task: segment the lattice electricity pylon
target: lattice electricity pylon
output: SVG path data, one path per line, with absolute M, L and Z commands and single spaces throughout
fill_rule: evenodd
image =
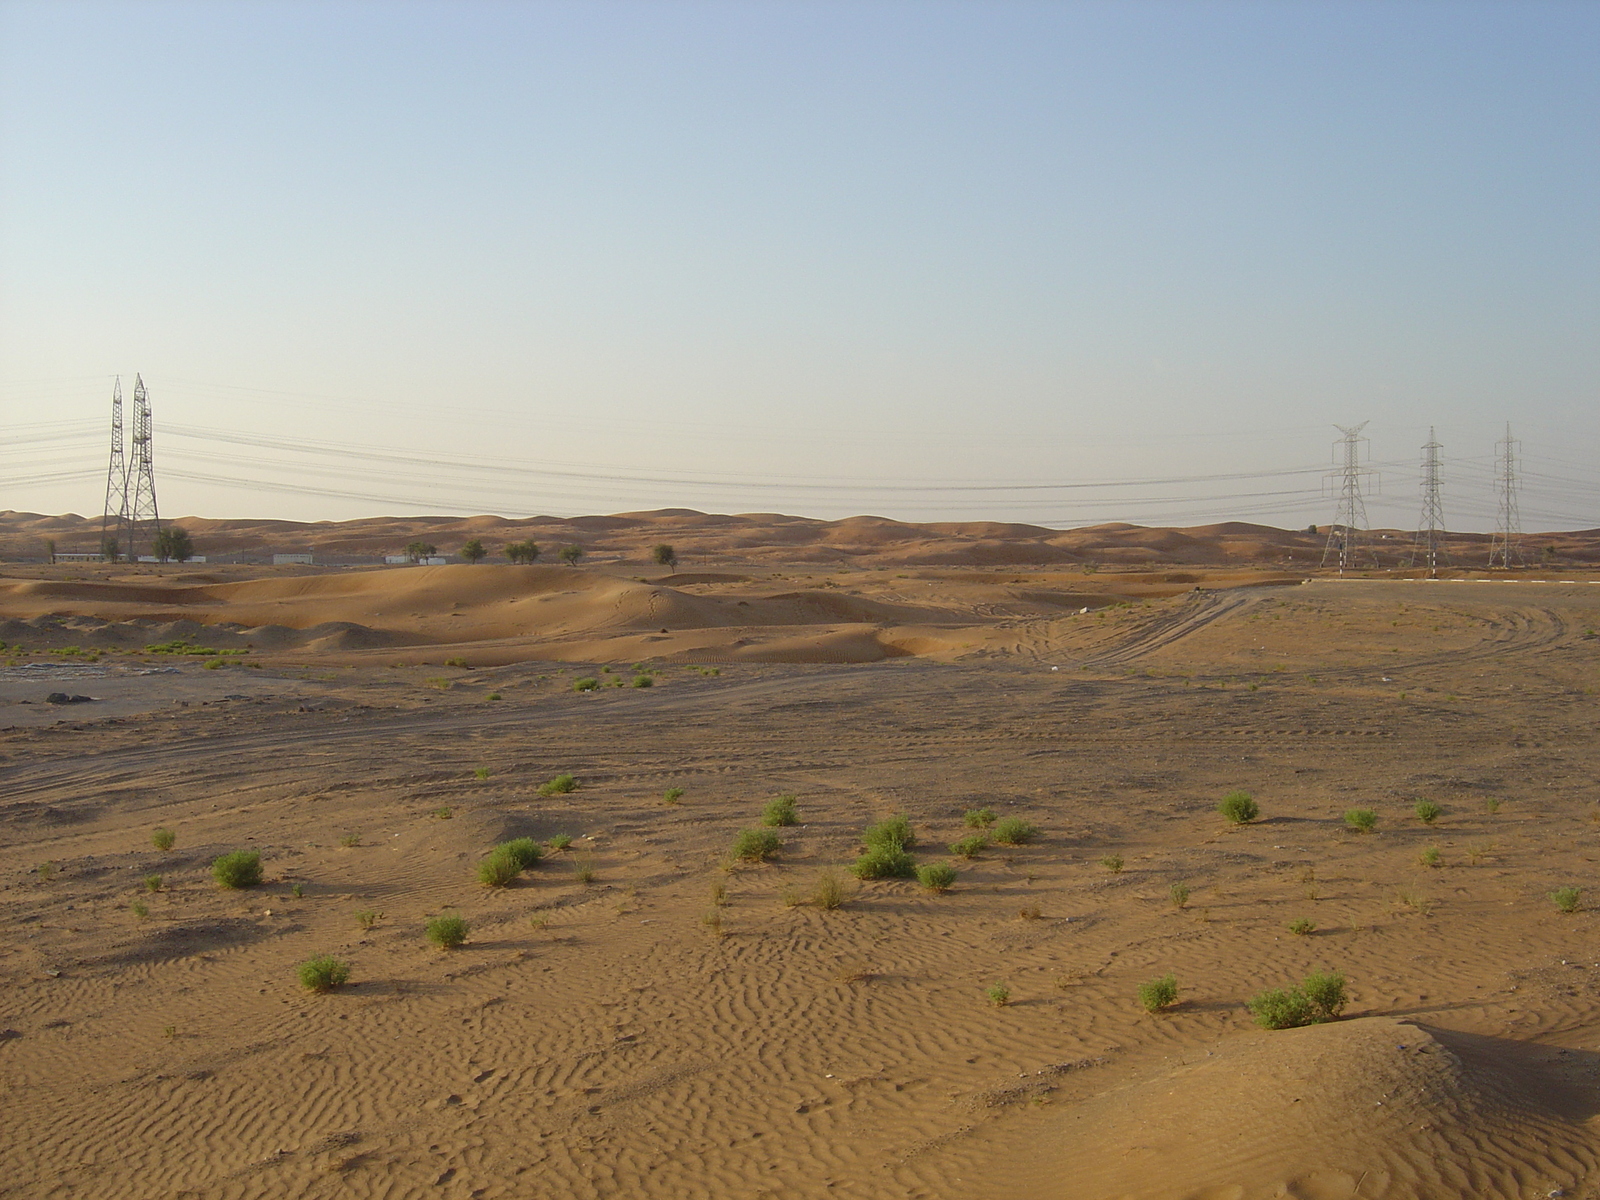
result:
M 1423 452 L 1422 509 L 1417 531 L 1406 566 L 1426 565 L 1430 576 L 1437 576 L 1437 569 L 1441 560 L 1449 566 L 1449 555 L 1443 544 L 1444 525 L 1440 495 L 1441 482 L 1439 453 L 1443 446 L 1436 439 L 1434 428 L 1430 427 L 1429 442 L 1422 447 Z
M 124 454 L 123 399 L 119 376 L 113 385 L 111 445 L 102 526 L 101 553 L 103 558 L 113 561 L 127 548 L 118 544 L 113 550 L 113 543 L 122 537 L 127 511 L 127 474 Z
M 1519 485 L 1517 477 L 1517 458 L 1520 441 L 1513 439 L 1508 421 L 1505 438 L 1496 442 L 1497 475 L 1496 485 L 1499 496 L 1497 530 L 1491 542 L 1488 566 L 1494 568 L 1498 556 L 1502 568 L 1508 569 L 1513 565 L 1525 565 L 1520 544 L 1521 534 L 1517 495 Z
M 1366 440 L 1359 435 L 1368 421 L 1353 427 L 1335 426 L 1344 436 L 1334 444 L 1337 469 L 1329 473 L 1328 478 L 1338 480 L 1340 500 L 1334 521 L 1331 525 L 1321 565 L 1326 566 L 1331 558 L 1337 562 L 1340 574 L 1356 567 L 1361 544 L 1361 533 L 1367 522 L 1362 485 L 1363 478 L 1375 474 L 1371 469 L 1360 467 L 1360 444 Z
M 161 533 L 153 470 L 153 423 L 146 390 L 141 377 L 136 375 L 134 394 L 134 423 L 132 441 L 132 455 L 127 486 L 129 494 L 124 525 L 126 539 L 125 552 L 130 562 L 138 559 L 140 544 L 147 544 L 153 554 L 156 539 Z

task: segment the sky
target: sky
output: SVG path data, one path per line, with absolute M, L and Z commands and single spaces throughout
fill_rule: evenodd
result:
M 1371 523 L 1407 529 L 1418 521 L 1421 446 L 1438 430 L 1448 528 L 1494 529 L 1496 439 L 1516 437 L 1524 530 L 1600 527 L 1600 4 L 1269 0 L 649 2 L 0 0 L 0 510 L 101 512 L 113 381 L 148 385 L 162 514 L 319 519 L 431 513 L 570 514 L 661 509 L 1077 524 L 1329 523 L 1333 426 L 1364 423 Z

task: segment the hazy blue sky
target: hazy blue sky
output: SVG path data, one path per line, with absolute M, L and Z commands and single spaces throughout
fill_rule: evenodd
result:
M 99 512 L 111 378 L 142 371 L 154 403 L 163 514 L 337 517 L 394 512 L 582 513 L 668 506 L 933 519 L 1183 523 L 1238 517 L 1292 526 L 1333 516 L 1318 486 L 1336 423 L 1366 421 L 1383 488 L 1370 502 L 1374 524 L 1415 522 L 1417 450 L 1434 424 L 1447 454 L 1446 517 L 1452 528 L 1492 528 L 1491 455 L 1508 419 L 1525 445 L 1525 528 L 1600 526 L 1600 3 L 1422 2 L 734 3 L 76 2 L 0 0 L 0 509 Z

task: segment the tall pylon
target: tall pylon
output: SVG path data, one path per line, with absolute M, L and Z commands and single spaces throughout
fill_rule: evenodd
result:
M 123 400 L 119 375 L 115 380 L 112 403 L 112 421 L 110 454 L 102 525 L 101 554 L 104 559 L 114 561 L 128 548 L 120 543 L 127 512 L 127 474 L 124 453 Z
M 1517 476 L 1517 462 L 1520 440 L 1513 439 L 1508 421 L 1505 437 L 1496 443 L 1498 509 L 1497 530 L 1491 542 L 1488 565 L 1492 570 L 1498 557 L 1500 567 L 1507 569 L 1514 565 L 1525 565 L 1520 544 L 1521 534 L 1517 495 L 1519 487 Z
M 1328 477 L 1338 481 L 1340 499 L 1335 518 L 1329 532 L 1321 565 L 1327 566 L 1331 557 L 1336 561 L 1341 575 L 1356 567 L 1360 546 L 1360 535 L 1367 522 L 1362 485 L 1364 477 L 1375 473 L 1360 466 L 1360 444 L 1366 440 L 1359 435 L 1368 421 L 1352 427 L 1334 425 L 1344 436 L 1334 444 L 1336 468 Z
M 132 457 L 126 484 L 127 500 L 123 525 L 125 553 L 129 561 L 136 561 L 142 546 L 147 546 L 152 553 L 161 529 L 156 496 L 153 468 L 153 421 L 147 393 L 141 377 L 137 375 L 133 396 L 134 418 L 132 441 Z
M 1428 443 L 1423 446 L 1422 511 L 1408 564 L 1411 568 L 1421 564 L 1427 567 L 1430 577 L 1436 577 L 1440 559 L 1449 566 L 1449 556 L 1443 545 L 1444 524 L 1440 494 L 1441 482 L 1439 453 L 1443 446 L 1437 442 L 1434 428 L 1430 427 Z

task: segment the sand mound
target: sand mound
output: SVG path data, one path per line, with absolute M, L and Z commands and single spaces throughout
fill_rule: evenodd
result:
M 1391 1018 L 1367 1018 L 1280 1032 L 1252 1032 L 1072 1108 L 1054 1124 L 1015 1178 L 1013 1194 L 1069 1196 L 1097 1200 L 1250 1200 L 1287 1196 L 1310 1200 L 1343 1200 L 1348 1197 L 1478 1198 L 1552 1194 L 1555 1187 L 1571 1188 L 1597 1167 L 1593 1136 L 1582 1125 L 1595 1112 L 1591 1092 L 1568 1080 L 1593 1071 L 1599 1056 L 1441 1030 Z

